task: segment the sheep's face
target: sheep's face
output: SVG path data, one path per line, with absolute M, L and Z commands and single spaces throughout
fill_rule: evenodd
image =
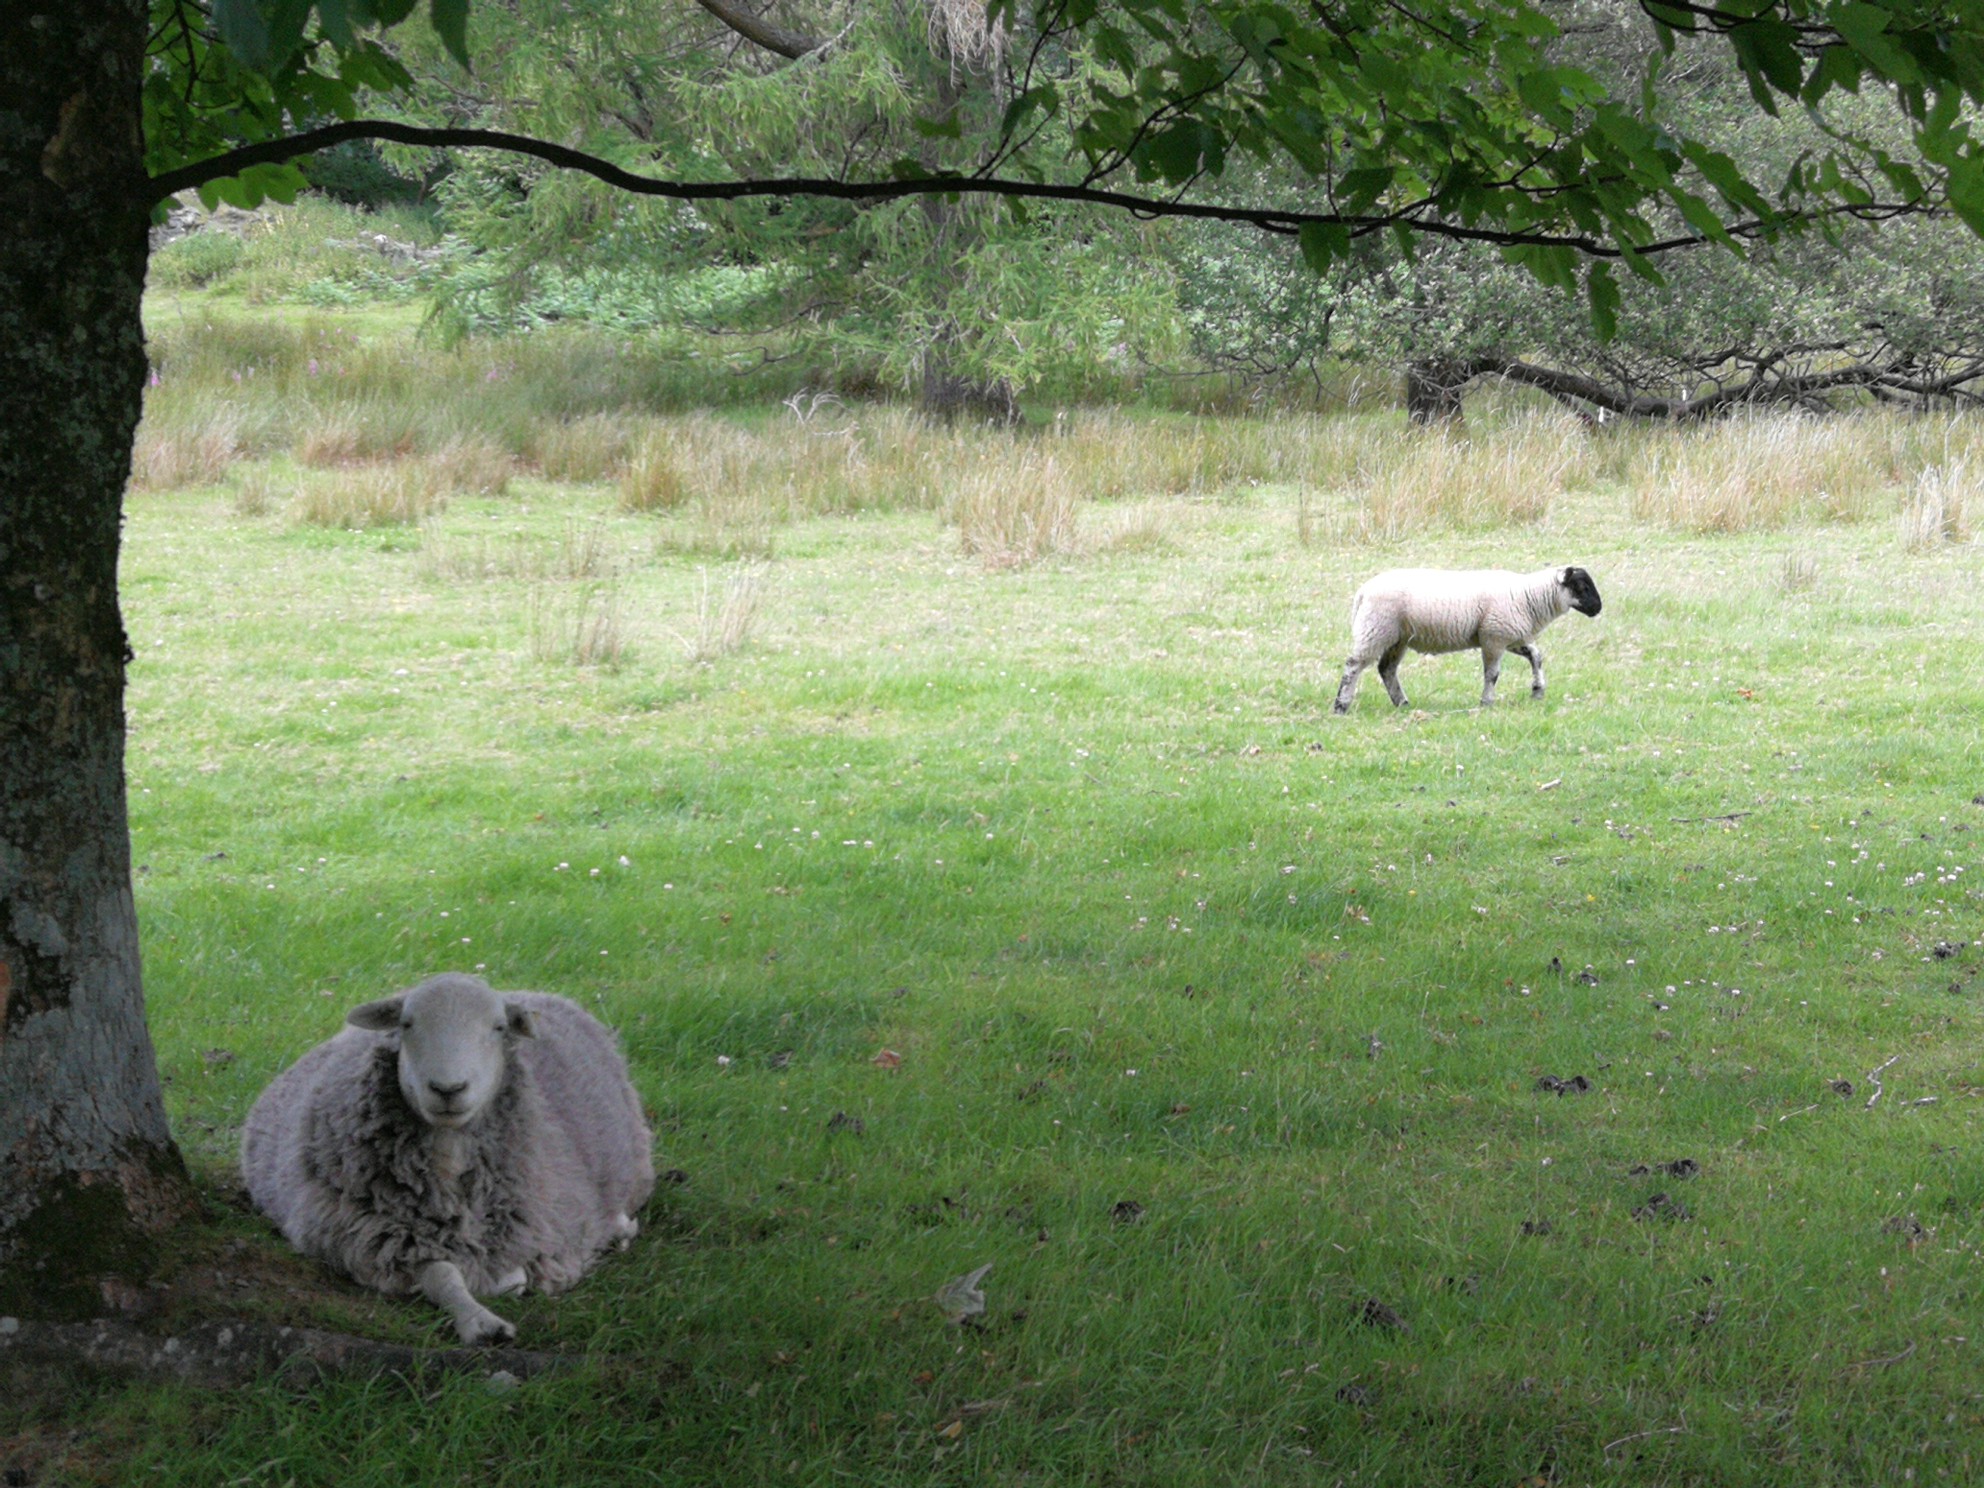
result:
M 1580 567 L 1570 566 L 1559 570 L 1559 582 L 1567 594 L 1570 607 L 1587 616 L 1596 616 L 1601 612 L 1602 604 L 1598 590 L 1589 573 Z
M 473 1121 L 502 1088 L 512 1039 L 533 1035 L 529 1013 L 472 976 L 446 975 L 432 978 L 403 994 L 363 1005 L 350 1011 L 346 1021 L 359 1028 L 398 1034 L 398 1081 L 409 1106 L 430 1126 L 458 1129 Z

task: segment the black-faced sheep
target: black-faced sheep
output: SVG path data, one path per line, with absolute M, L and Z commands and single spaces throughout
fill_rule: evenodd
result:
M 393 1295 L 418 1292 L 449 1313 L 463 1342 L 477 1344 L 514 1338 L 515 1328 L 475 1299 L 535 1287 L 551 1293 L 575 1283 L 608 1247 L 629 1242 L 639 1228 L 633 1217 L 654 1188 L 650 1135 L 612 1034 L 574 1002 L 544 993 L 498 993 L 476 977 L 448 974 L 350 1011 L 346 1027 L 277 1077 L 253 1106 L 243 1131 L 242 1166 L 251 1198 L 294 1246 L 368 1286 Z
M 1514 653 L 1532 665 L 1532 697 L 1544 697 L 1543 658 L 1534 638 L 1569 609 L 1594 617 L 1601 611 L 1601 599 L 1591 576 L 1580 566 L 1546 568 L 1525 575 L 1503 570 L 1452 571 L 1421 569 L 1393 570 L 1378 574 L 1359 589 L 1352 603 L 1352 645 L 1332 711 L 1348 713 L 1362 672 L 1375 662 L 1392 703 L 1402 707 L 1408 702 L 1396 674 L 1406 650 L 1432 654 L 1479 648 L 1484 670 L 1483 706 L 1493 704 L 1503 654 Z

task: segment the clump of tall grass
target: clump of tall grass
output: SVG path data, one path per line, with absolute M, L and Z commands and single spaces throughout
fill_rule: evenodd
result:
M 134 446 L 130 486 L 137 491 L 156 491 L 214 485 L 224 478 L 235 461 L 245 453 L 240 412 L 224 404 L 208 402 L 177 419 L 142 423 Z
M 612 578 L 620 567 L 604 523 L 568 521 L 561 536 L 549 538 L 516 533 L 497 535 L 451 532 L 438 522 L 427 523 L 417 558 L 417 569 L 431 581 L 519 579 L 534 583 L 583 581 Z
M 762 561 L 748 560 L 737 564 L 726 578 L 720 595 L 713 596 L 707 569 L 701 574 L 693 633 L 678 636 L 691 664 L 704 664 L 742 649 L 749 641 L 763 598 L 766 566 Z
M 595 413 L 571 419 L 558 419 L 541 425 L 530 441 L 528 456 L 546 480 L 587 484 L 616 480 L 627 470 L 636 436 L 635 422 L 625 414 Z
M 982 464 L 955 471 L 945 514 L 958 528 L 963 551 L 991 568 L 1027 566 L 1053 554 L 1070 554 L 1078 550 L 1077 491 L 1063 468 L 1050 456 L 1031 452 L 1023 457 L 996 465 Z
M 1361 456 L 1386 436 L 1379 420 L 1292 414 L 1279 417 L 1183 418 L 1138 418 L 1111 411 L 1086 410 L 1059 414 L 1048 432 L 1055 456 L 1082 495 L 1099 501 L 1129 496 L 1206 494 L 1260 484 L 1296 482 L 1330 487 L 1350 477 Z
M 431 479 L 425 464 L 414 461 L 364 463 L 323 472 L 311 472 L 303 479 L 289 509 L 294 520 L 304 524 L 350 530 L 417 523 L 445 509 L 447 491 Z
M 1823 419 L 1777 414 L 1741 417 L 1688 429 L 1635 431 L 1618 445 L 1620 474 L 1628 488 L 1630 512 L 1636 519 L 1698 533 L 1731 533 L 1779 528 L 1799 520 L 1856 521 L 1873 517 L 1896 478 L 1895 449 L 1888 439 L 1868 437 L 1869 419 Z
M 1478 529 L 1535 523 L 1546 517 L 1554 499 L 1572 485 L 1587 479 L 1590 465 L 1589 441 L 1581 426 L 1566 413 L 1529 414 L 1465 437 L 1439 429 L 1408 432 L 1385 447 L 1368 447 L 1360 453 L 1355 481 L 1360 499 L 1355 509 L 1356 534 L 1360 539 L 1390 541 L 1441 528 Z
M 868 510 L 923 509 L 937 505 L 945 478 L 954 465 L 1010 437 L 970 431 L 948 431 L 903 409 L 876 406 L 827 421 L 781 420 L 759 432 L 705 414 L 652 422 L 637 437 L 620 480 L 621 502 L 630 511 L 672 510 L 688 506 L 725 506 L 733 512 L 749 507 L 771 521 Z
M 1949 542 L 1968 542 L 1971 536 L 1970 507 L 1980 501 L 1980 484 L 1984 484 L 1984 473 L 1967 458 L 1959 458 L 1945 465 L 1932 466 L 1917 473 L 1898 517 L 1902 546 L 1909 552 L 1926 552 Z
M 616 669 L 629 654 L 622 600 L 616 583 L 608 579 L 602 582 L 534 585 L 530 597 L 530 620 L 533 655 L 539 660 L 550 664 Z

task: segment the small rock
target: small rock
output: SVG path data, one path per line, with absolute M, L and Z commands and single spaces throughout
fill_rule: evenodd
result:
M 1850 1098 L 1854 1093 L 1855 1087 L 1852 1081 L 1845 1079 L 1839 1079 L 1830 1083 L 1830 1089 L 1843 1098 Z
M 508 1370 L 500 1369 L 490 1373 L 485 1382 L 485 1387 L 488 1393 L 498 1395 L 514 1392 L 521 1384 L 519 1377 Z
M 1955 957 L 1963 950 L 1961 945 L 1947 941 L 1938 941 L 1932 948 L 1932 956 L 1937 960 L 1947 960 Z
M 1111 1218 L 1118 1224 L 1132 1224 L 1139 1223 L 1145 1215 L 1145 1208 L 1138 1201 L 1126 1199 L 1115 1204 L 1111 1210 Z

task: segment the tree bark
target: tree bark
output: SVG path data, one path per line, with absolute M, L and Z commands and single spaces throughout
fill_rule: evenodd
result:
M 14 218 L 0 241 L 0 1312 L 74 1317 L 101 1309 L 105 1286 L 145 1272 L 153 1238 L 195 1209 L 189 1183 L 168 1131 L 143 1005 L 123 769 L 126 642 L 116 592 L 121 503 L 146 377 L 141 318 L 148 201 L 138 130 L 146 19 L 144 0 L 71 0 L 70 4 L 8 6 L 0 17 L 0 194 Z

